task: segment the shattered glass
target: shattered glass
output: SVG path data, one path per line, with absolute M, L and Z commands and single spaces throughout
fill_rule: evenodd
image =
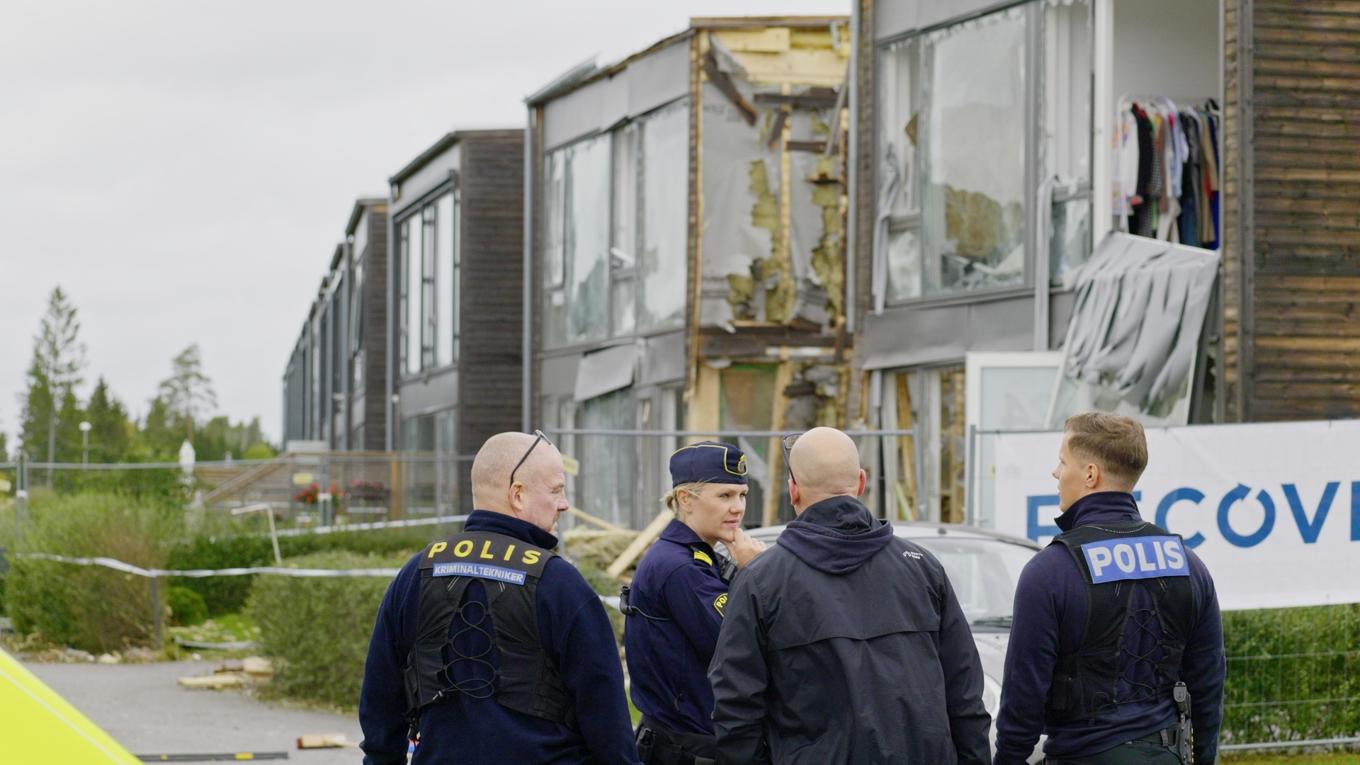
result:
M 610 230 L 610 142 L 608 134 L 579 142 L 570 148 L 568 158 L 568 200 L 565 236 L 566 246 L 568 307 L 566 342 L 572 344 L 604 339 L 608 330 L 608 281 Z
M 1023 9 L 1011 9 L 926 36 L 924 55 L 928 109 L 925 148 L 924 248 L 926 292 L 978 289 L 1021 284 L 1024 276 L 1024 175 L 1026 136 L 1026 27 Z
M 685 98 L 662 109 L 645 119 L 642 124 L 643 205 L 642 250 L 639 262 L 641 295 L 638 305 L 637 329 L 644 332 L 681 326 L 685 316 L 688 228 L 689 128 L 689 101 Z

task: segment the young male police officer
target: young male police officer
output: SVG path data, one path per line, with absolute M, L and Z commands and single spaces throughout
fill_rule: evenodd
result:
M 472 465 L 474 509 L 460 534 L 429 546 L 403 567 L 383 598 L 370 644 L 359 707 L 366 765 L 398 765 L 406 762 L 408 736 L 418 739 L 412 763 L 599 763 L 637 765 L 637 756 L 623 690 L 623 677 L 611 626 L 597 595 L 573 567 L 550 551 L 558 542 L 551 532 L 559 513 L 568 508 L 561 454 L 542 434 L 501 433 L 486 441 Z
M 1018 583 L 998 721 L 996 765 L 1024 764 L 1041 732 L 1047 732 L 1046 762 L 1102 765 L 1180 763 L 1214 763 L 1222 714 L 1222 691 L 1225 669 L 1220 617 L 1213 582 L 1204 566 L 1179 537 L 1142 520 L 1132 492 L 1148 461 L 1144 428 L 1130 417 L 1088 412 L 1068 419 L 1055 471 L 1062 513 L 1056 521 L 1062 533 L 1024 568 Z M 1180 717 L 1188 704 L 1194 744 L 1186 740 Z

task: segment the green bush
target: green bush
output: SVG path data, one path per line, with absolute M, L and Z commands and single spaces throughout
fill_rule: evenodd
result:
M 171 622 L 176 625 L 185 626 L 192 626 L 200 624 L 208 618 L 207 608 L 203 598 L 198 592 L 183 586 L 176 585 L 168 588 L 167 601 L 171 615 Z
M 47 640 L 101 653 L 153 640 L 153 615 L 149 579 L 96 566 L 85 566 L 14 556 L 7 582 L 7 603 L 16 630 L 22 633 L 38 632 Z M 31 506 L 29 520 L 16 544 L 17 553 L 42 552 L 74 557 L 109 557 L 145 568 L 162 568 L 169 548 L 182 529 L 182 510 L 148 500 L 107 494 L 86 494 L 70 496 L 49 496 Z
M 205 535 L 200 535 L 176 545 L 169 554 L 166 568 L 174 570 L 217 569 L 270 565 L 272 561 L 272 547 L 268 537 L 248 536 L 231 536 L 219 538 Z M 177 585 L 193 591 L 203 599 L 209 617 L 239 611 L 247 602 L 254 576 L 221 576 L 197 578 L 178 578 L 174 580 Z
M 254 584 L 248 607 L 248 615 L 260 628 L 261 651 L 275 660 L 276 673 L 269 690 L 282 696 L 347 709 L 357 705 L 368 644 L 380 602 L 390 582 L 390 577 L 307 578 L 261 575 Z M 302 568 L 350 569 L 357 568 L 399 568 L 410 556 L 387 556 L 361 555 L 349 552 L 329 552 L 286 561 L 286 565 Z
M 175 546 L 170 555 L 167 569 L 215 569 L 272 565 L 273 557 L 271 541 L 256 517 L 214 526 Z M 407 557 L 416 553 L 431 541 L 453 533 L 458 528 L 451 524 L 447 526 L 410 527 L 369 531 L 354 531 L 279 537 L 281 556 L 289 559 L 326 552 L 343 551 L 384 556 L 401 554 Z M 175 583 L 196 591 L 204 598 L 210 617 L 237 612 L 246 604 L 255 576 L 181 578 Z
M 1227 676 L 1225 684 L 1225 716 L 1222 736 L 1225 743 L 1250 743 L 1266 741 L 1321 739 L 1356 736 L 1360 729 L 1360 620 L 1360 605 L 1333 606 L 1229 612 L 1223 614 Z

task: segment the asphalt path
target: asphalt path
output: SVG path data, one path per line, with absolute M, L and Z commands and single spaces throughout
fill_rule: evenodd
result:
M 303 734 L 342 733 L 352 743 L 362 739 L 357 719 L 347 716 L 295 709 L 250 698 L 238 689 L 214 690 L 192 690 L 179 687 L 176 678 L 211 674 L 217 663 L 201 661 L 121 665 L 23 663 L 26 667 L 136 755 L 233 753 L 238 752 L 288 752 L 288 761 L 316 765 L 358 765 L 363 758 L 358 748 L 309 750 L 297 750 L 296 739 Z

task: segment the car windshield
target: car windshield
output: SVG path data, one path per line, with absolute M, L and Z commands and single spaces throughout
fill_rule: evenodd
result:
M 1011 622 L 1015 589 L 1021 570 L 1037 551 L 1028 547 L 999 540 L 951 538 L 947 536 L 912 538 L 912 540 L 934 554 L 945 568 L 966 617 L 974 627 L 1008 628 Z

